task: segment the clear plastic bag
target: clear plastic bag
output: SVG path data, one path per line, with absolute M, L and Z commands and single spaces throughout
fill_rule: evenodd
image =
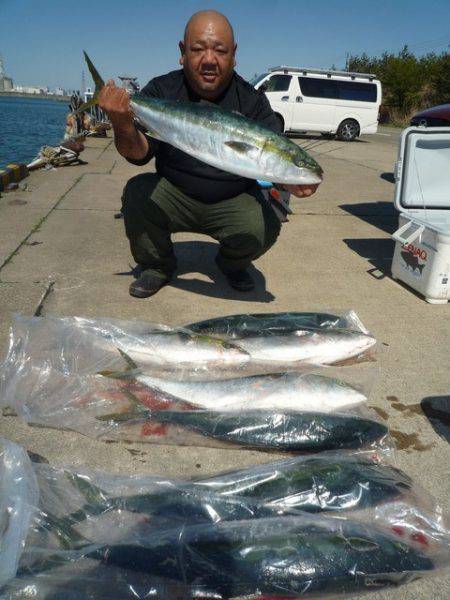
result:
M 89 561 L 93 569 L 110 567 L 110 578 L 119 583 L 121 597 L 136 597 L 134 584 L 137 574 L 143 577 L 138 593 L 144 589 L 148 596 L 159 598 L 214 598 L 219 599 L 279 596 L 290 598 L 346 594 L 405 583 L 434 571 L 439 565 L 439 549 L 425 549 L 419 544 L 403 541 L 393 533 L 378 527 L 347 519 L 336 519 L 315 515 L 302 514 L 294 517 L 278 517 L 166 528 L 153 529 L 144 521 L 124 532 L 121 541 L 87 544 L 75 550 L 54 550 L 35 547 L 24 555 L 20 576 L 38 575 L 44 570 L 54 577 L 63 566 L 76 573 Z M 129 577 L 130 584 L 126 595 L 123 583 Z M 112 589 L 112 598 L 118 597 Z
M 82 469 L 58 468 L 43 464 L 35 465 L 43 506 L 54 515 L 50 525 L 57 523 L 63 531 L 75 524 L 92 521 L 116 511 L 140 515 L 155 527 L 207 523 L 303 513 L 330 513 L 343 516 L 356 515 L 361 519 L 377 520 L 382 523 L 417 526 L 419 515 L 424 529 L 430 531 L 429 535 L 439 538 L 446 529 L 442 514 L 432 498 L 404 473 L 376 456 L 365 453 L 331 452 L 318 455 L 297 457 L 233 471 L 202 479 L 186 481 L 144 476 L 120 477 Z
M 232 472 L 196 481 L 180 481 L 141 476 L 117 476 L 34 463 L 31 474 L 27 456 L 26 481 L 33 482 L 34 493 L 30 496 L 25 520 L 17 523 L 26 542 L 16 554 L 17 577 L 2 588 L 0 596 L 3 600 L 28 597 L 57 599 L 65 588 L 70 599 L 137 598 L 153 597 L 163 599 L 258 597 L 266 595 L 294 597 L 316 593 L 320 596 L 358 591 L 373 587 L 402 583 L 440 567 L 448 557 L 448 535 L 434 502 L 403 473 L 366 455 L 334 453 L 313 457 L 302 457 Z M 13 478 L 5 495 L 5 503 L 22 492 L 24 476 Z M 0 549 L 0 563 L 9 549 L 3 545 Z M 4 464 L 9 465 L 10 456 L 3 455 Z M 424 527 L 416 530 L 419 516 Z M 399 505 L 410 508 L 398 512 Z
M 115 320 L 72 317 L 15 317 L 11 331 L 9 350 L 3 366 L 6 384 L 2 387 L 4 396 L 8 394 L 8 386 L 23 373 L 53 369 L 64 374 L 74 372 L 85 375 L 106 371 L 118 374 L 135 371 L 155 377 L 186 380 L 219 380 L 258 374 L 273 373 L 302 369 L 311 364 L 330 364 L 348 360 L 353 361 L 373 351 L 377 341 L 364 330 L 323 328 L 276 332 L 269 330 L 237 340 L 227 340 L 192 332 L 186 329 L 171 329 L 165 326 L 139 322 L 123 322 Z
M 338 410 L 326 412 L 323 406 L 316 407 L 312 403 L 308 410 L 293 410 L 286 399 L 286 408 L 279 404 L 283 401 L 280 385 L 280 396 L 270 409 L 271 395 L 267 400 L 268 404 L 264 407 L 264 398 L 255 395 L 255 403 L 258 408 L 253 408 L 251 399 L 241 404 L 222 407 L 218 402 L 217 410 L 205 409 L 156 388 L 151 388 L 130 380 L 111 380 L 102 376 L 65 375 L 51 370 L 38 370 L 34 384 L 30 386 L 30 379 L 23 377 L 12 391 L 14 397 L 9 396 L 9 403 L 18 415 L 30 422 L 78 431 L 92 437 L 116 440 L 134 440 L 143 442 L 221 447 L 231 445 L 236 447 L 299 452 L 361 447 L 388 448 L 388 430 L 375 413 L 369 411 L 364 402 L 352 404 L 350 396 L 347 405 L 339 405 L 339 394 L 334 401 Z M 338 393 L 342 388 L 343 384 L 337 384 Z M 352 388 L 357 399 L 359 393 Z
M 376 448 L 387 433 L 386 427 L 365 406 L 365 391 L 372 373 L 355 366 L 363 375 L 361 384 L 354 382 L 355 374 L 349 367 L 341 368 L 304 366 L 301 371 L 274 374 L 206 382 L 174 381 L 169 379 L 177 370 L 167 371 L 165 379 L 143 374 L 128 357 L 117 352 L 114 340 L 121 338 L 144 340 L 150 325 L 139 323 L 125 324 L 104 319 L 58 318 L 22 318 L 18 317 L 13 327 L 8 355 L 3 366 L 2 402 L 30 422 L 76 430 L 91 436 L 162 443 L 216 446 L 231 444 L 243 447 L 292 451 L 312 451 L 343 448 L 352 448 L 373 444 Z M 160 327 L 151 331 L 155 337 L 175 334 Z M 215 348 L 218 340 L 200 335 L 200 339 Z M 266 361 L 274 371 L 273 361 Z M 203 363 L 204 374 L 210 372 Z
M 14 576 L 18 566 L 19 558 L 23 549 L 31 517 L 38 500 L 38 488 L 31 462 L 23 448 L 7 440 L 0 438 L 0 587 L 9 579 Z

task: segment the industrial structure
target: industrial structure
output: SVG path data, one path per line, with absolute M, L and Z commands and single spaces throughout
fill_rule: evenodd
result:
M 4 91 L 8 92 L 13 90 L 13 81 L 11 77 L 9 77 L 5 74 L 4 67 L 3 59 L 1 55 L 0 56 L 0 92 L 4 92 Z

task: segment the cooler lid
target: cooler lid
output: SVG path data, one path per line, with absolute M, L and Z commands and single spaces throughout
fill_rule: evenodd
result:
M 403 131 L 401 135 L 395 176 L 396 182 L 394 203 L 397 209 L 403 213 L 412 213 L 418 216 L 428 211 L 443 210 L 450 209 L 450 127 L 409 127 Z

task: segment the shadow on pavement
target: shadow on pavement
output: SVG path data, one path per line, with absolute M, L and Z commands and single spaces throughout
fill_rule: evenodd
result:
M 422 400 L 421 405 L 422 410 L 429 420 L 431 425 L 439 436 L 450 443 L 450 396 L 430 396 L 432 397 L 427 397 Z
M 255 282 L 255 289 L 248 292 L 240 292 L 230 287 L 227 282 L 224 275 L 218 270 L 214 260 L 218 250 L 218 243 L 204 241 L 190 241 L 186 242 L 174 242 L 174 251 L 177 258 L 178 266 L 174 276 L 169 283 L 170 286 L 201 295 L 223 299 L 267 303 L 276 299 L 266 288 L 266 283 L 264 275 L 252 265 L 249 271 Z M 180 277 L 189 273 L 202 273 L 209 277 L 212 281 L 206 281 L 198 279 L 187 279 Z M 137 266 L 128 271 L 116 273 L 116 275 L 138 277 L 141 271 Z
M 354 204 L 343 204 L 339 206 L 341 208 L 350 214 L 359 218 L 364 221 L 369 223 L 390 234 L 394 232 L 398 226 L 398 212 L 395 208 L 392 202 L 382 201 L 373 201 L 375 202 L 370 202 Z
M 394 173 L 390 172 L 383 172 L 385 173 L 381 173 L 380 178 L 390 183 L 395 184 L 395 178 Z
M 374 278 L 381 279 L 391 274 L 391 266 L 394 249 L 394 241 L 384 238 L 362 238 L 358 239 L 343 239 L 344 243 L 353 251 L 366 260 L 375 268 L 368 271 Z
M 312 134 L 305 132 L 289 132 L 284 135 L 289 138 L 294 140 L 296 139 L 301 140 L 320 141 L 336 141 L 341 142 L 342 140 L 336 139 L 335 135 L 331 134 L 323 134 L 325 135 L 317 134 Z M 366 144 L 371 142 L 365 139 L 357 138 L 351 142 L 343 142 L 344 144 L 351 143 L 361 143 Z

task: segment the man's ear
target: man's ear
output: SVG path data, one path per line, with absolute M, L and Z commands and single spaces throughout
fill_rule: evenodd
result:
M 233 49 L 233 66 L 235 67 L 237 63 L 236 60 L 236 55 L 237 45 L 236 43 Z
M 179 47 L 181 55 L 179 59 L 179 63 L 180 65 L 184 65 L 185 51 L 185 47 L 183 42 L 181 40 L 179 43 Z

